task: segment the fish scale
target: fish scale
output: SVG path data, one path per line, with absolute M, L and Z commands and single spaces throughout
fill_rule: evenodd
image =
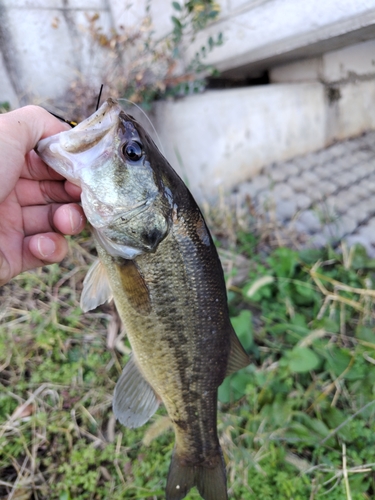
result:
M 82 204 L 96 239 L 99 261 L 95 262 L 84 281 L 81 304 L 84 311 L 92 309 L 113 297 L 128 336 L 133 352 L 116 385 L 113 402 L 114 414 L 122 424 L 131 427 L 141 426 L 154 414 L 160 402 L 164 403 L 174 428 L 176 440 L 166 485 L 166 500 L 182 500 L 192 487 L 196 486 L 204 500 L 227 500 L 225 467 L 217 433 L 217 391 L 225 376 L 249 364 L 249 358 L 243 349 L 230 323 L 224 278 L 218 254 L 202 215 L 190 192 L 141 126 L 112 99 L 108 99 L 94 114 L 71 130 L 38 142 L 36 151 L 49 166 L 82 188 Z

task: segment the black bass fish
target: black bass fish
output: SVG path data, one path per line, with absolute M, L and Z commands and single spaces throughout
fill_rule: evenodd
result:
M 217 434 L 217 391 L 225 376 L 249 364 L 249 360 L 230 323 L 223 272 L 216 249 L 199 208 L 188 189 L 141 126 L 112 99 L 108 99 L 96 112 L 73 129 L 41 140 L 35 150 L 49 166 L 82 188 L 82 206 L 94 232 L 99 258 L 85 278 L 80 307 L 85 311 L 93 309 L 113 297 L 132 346 L 132 355 L 115 387 L 113 406 L 115 416 L 124 425 L 131 428 L 142 426 L 155 413 L 160 402 L 164 403 L 174 427 L 176 441 L 169 470 L 166 489 L 166 500 L 181 500 L 194 485 L 205 500 L 227 500 L 225 465 Z

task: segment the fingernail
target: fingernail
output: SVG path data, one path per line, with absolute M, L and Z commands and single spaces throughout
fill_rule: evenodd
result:
M 70 208 L 69 211 L 69 216 L 72 234 L 78 231 L 82 223 L 83 219 L 81 215 L 77 210 Z
M 41 255 L 45 258 L 50 256 L 55 252 L 56 248 L 54 241 L 49 238 L 48 238 L 41 236 L 38 240 L 38 250 Z

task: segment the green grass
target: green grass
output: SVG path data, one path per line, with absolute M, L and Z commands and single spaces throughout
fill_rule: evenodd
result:
M 237 251 L 223 250 L 222 255 L 228 280 L 230 312 L 235 329 L 253 359 L 253 364 L 228 378 L 219 390 L 219 433 L 227 463 L 230 498 L 241 500 L 369 499 L 375 497 L 375 369 L 374 298 L 375 262 L 367 258 L 362 249 L 340 255 L 329 249 L 296 251 L 281 247 L 266 253 L 259 245 L 259 240 L 247 232 L 238 231 L 231 244 Z M 113 388 L 130 351 L 114 307 L 110 304 L 84 315 L 80 310 L 79 300 L 82 281 L 93 258 L 91 238 L 84 236 L 70 242 L 70 256 L 62 263 L 21 275 L 0 290 L 0 499 L 163 499 L 166 479 L 174 438 L 164 411 L 160 409 L 150 423 L 137 430 L 128 430 L 115 422 L 111 407 Z M 186 497 L 192 500 L 200 498 L 195 490 Z

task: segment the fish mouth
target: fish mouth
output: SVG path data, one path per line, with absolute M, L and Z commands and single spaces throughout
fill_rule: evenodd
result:
M 48 137 L 39 141 L 35 148 L 36 153 L 41 157 L 44 162 L 57 172 L 74 184 L 81 187 L 81 171 L 91 163 L 93 159 L 105 153 L 106 148 L 108 148 L 112 141 L 110 131 L 116 127 L 118 123 L 118 117 L 122 110 L 119 104 L 114 100 L 109 98 L 94 114 L 81 122 L 71 130 L 65 131 L 53 136 Z
M 109 98 L 97 111 L 72 129 L 41 140 L 35 147 L 35 151 L 45 163 L 68 180 L 82 189 L 81 200 L 83 208 L 88 220 L 95 229 L 102 231 L 121 219 L 125 224 L 148 208 L 154 200 L 156 194 L 127 201 L 126 197 L 117 197 L 117 189 L 111 190 L 113 180 L 107 184 L 107 188 L 103 187 L 105 179 L 109 176 L 107 166 L 111 162 L 111 158 L 116 147 L 115 139 L 118 135 L 118 131 L 120 124 L 120 115 L 123 111 L 120 105 L 113 99 Z

